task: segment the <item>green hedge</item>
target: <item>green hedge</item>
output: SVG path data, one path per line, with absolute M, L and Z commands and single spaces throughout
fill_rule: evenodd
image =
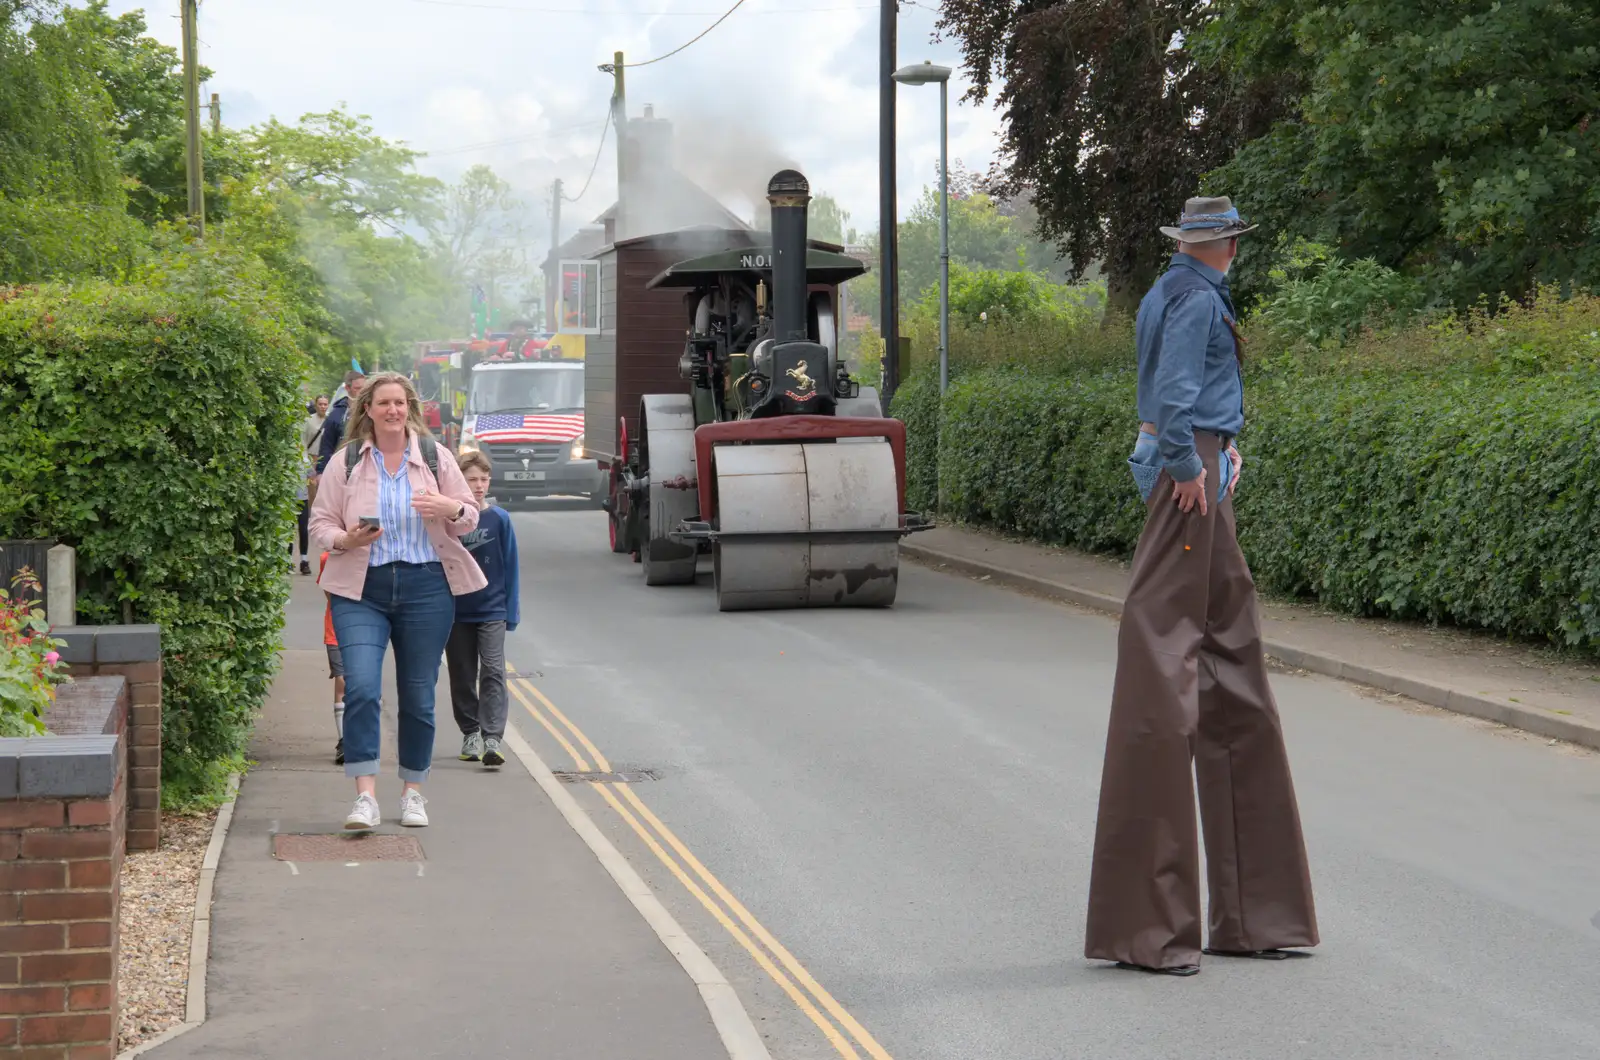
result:
M 1243 547 L 1263 590 L 1312 598 L 1349 613 L 1459 624 L 1600 652 L 1600 370 L 1580 356 L 1575 365 L 1535 375 L 1480 369 L 1447 372 L 1254 370 L 1247 376 L 1247 429 L 1239 444 L 1246 461 L 1237 501 Z M 908 503 L 930 508 L 943 469 L 946 515 L 1048 542 L 1130 556 L 1144 515 L 1126 463 L 1137 427 L 1132 369 L 1056 373 L 1003 368 L 966 371 L 954 379 L 941 407 L 935 378 L 921 374 L 899 389 L 892 410 L 909 425 Z
M 286 548 L 298 473 L 299 388 L 306 364 L 258 279 L 185 254 L 129 283 L 0 289 L 0 510 L 0 536 L 57 538 L 78 547 L 80 622 L 157 622 L 164 628 L 164 793 L 173 805 L 211 797 L 241 758 L 254 713 L 263 700 L 275 668 L 287 589 Z

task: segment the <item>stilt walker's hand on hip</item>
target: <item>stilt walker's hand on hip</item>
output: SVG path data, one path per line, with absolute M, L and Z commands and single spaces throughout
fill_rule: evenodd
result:
M 1206 488 L 1206 473 L 1203 468 L 1199 475 L 1194 479 L 1184 483 L 1174 483 L 1173 498 L 1182 512 L 1188 513 L 1198 504 L 1200 514 L 1204 516 L 1207 511 Z

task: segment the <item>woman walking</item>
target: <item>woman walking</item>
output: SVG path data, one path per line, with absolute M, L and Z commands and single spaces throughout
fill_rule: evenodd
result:
M 382 666 L 388 644 L 394 644 L 398 700 L 399 775 L 403 783 L 401 825 L 425 826 L 428 822 L 420 787 L 430 770 L 434 740 L 434 691 L 444 649 L 454 622 L 455 597 L 484 588 L 485 576 L 458 539 L 476 528 L 479 509 L 455 461 L 437 449 L 425 425 L 418 395 L 406 376 L 390 372 L 371 377 L 350 406 L 345 443 L 327 463 L 320 479 L 311 518 L 312 532 L 331 552 L 320 584 L 331 595 L 332 617 L 344 664 L 346 686 L 343 736 L 346 774 L 356 780 L 357 798 L 345 824 L 349 830 L 373 829 L 382 821 L 375 794 L 379 757 Z

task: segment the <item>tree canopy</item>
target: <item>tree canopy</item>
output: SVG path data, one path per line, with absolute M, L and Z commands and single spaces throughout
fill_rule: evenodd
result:
M 0 0 L 0 195 L 17 198 L 47 195 L 56 201 L 122 208 L 123 198 L 115 146 L 107 134 L 114 120 L 113 100 L 98 75 L 101 48 L 93 33 L 79 20 L 54 18 L 54 4 L 35 6 L 15 0 Z
M 1247 300 L 1272 288 L 1272 276 L 1303 241 L 1328 245 L 1342 262 L 1367 260 L 1422 281 L 1435 300 L 1462 305 L 1480 298 L 1523 297 L 1545 281 L 1570 288 L 1600 285 L 1600 142 L 1592 125 L 1600 111 L 1600 6 L 1569 0 L 944 0 L 938 27 L 961 45 L 975 103 L 994 95 L 1005 123 L 996 187 L 1033 196 L 1041 235 L 1059 244 L 1077 268 L 1103 260 L 1113 305 L 1128 309 L 1140 297 L 1171 248 L 1156 229 L 1194 194 L 1227 194 L 1262 229 L 1242 258 L 1234 290 Z
M 497 272 L 525 285 L 525 240 L 509 187 L 487 167 L 474 167 L 453 187 L 418 172 L 416 151 L 377 134 L 368 119 L 341 106 L 290 121 L 273 119 L 252 128 L 203 129 L 208 241 L 260 260 L 260 275 L 283 304 L 291 330 L 308 354 L 319 382 L 328 384 L 355 359 L 373 367 L 386 355 L 402 355 L 411 341 L 457 333 L 467 322 L 471 284 Z M 0 0 L 0 284 L 94 276 L 114 278 L 190 239 L 184 220 L 187 205 L 181 64 L 178 52 L 150 38 L 142 11 L 111 17 L 105 0 L 71 8 L 51 0 Z
M 982 103 L 1002 80 L 995 97 L 1005 119 L 996 188 L 1011 195 L 1030 194 L 1040 234 L 1058 245 L 1080 275 L 1097 261 L 1104 267 L 1111 306 L 1126 310 L 1134 307 L 1170 252 L 1157 227 L 1168 222 L 1195 192 L 1202 174 L 1227 160 L 1238 145 L 1265 130 L 1276 113 L 1276 96 L 1255 83 L 1239 83 L 1197 62 L 1192 51 L 1176 44 L 1200 30 L 1219 4 L 1193 0 L 944 0 L 937 27 L 960 44 L 971 86 L 966 98 Z
M 1350 0 L 1336 5 L 1304 0 L 1230 0 L 1195 49 L 1203 60 L 1226 68 L 1295 73 L 1300 86 L 1290 114 L 1207 177 L 1207 184 L 1244 200 L 1269 230 L 1333 244 L 1343 255 L 1422 275 L 1443 296 L 1462 304 L 1484 295 L 1524 296 L 1538 281 L 1600 285 L 1600 130 L 1591 126 L 1600 113 L 1600 7 L 1568 0 Z
M 951 166 L 949 185 L 949 242 L 953 277 L 958 269 L 973 273 L 1026 273 L 1013 291 L 1032 291 L 1056 288 L 1073 278 L 1070 264 L 1059 259 L 1056 248 L 1037 234 L 1037 213 L 1026 195 L 1010 198 L 996 192 L 987 181 L 956 160 Z M 925 186 L 897 228 L 900 285 L 903 313 L 915 312 L 914 302 L 936 289 L 939 279 L 940 249 L 940 204 L 937 184 Z M 879 324 L 879 279 L 874 271 L 850 283 L 850 298 L 857 311 Z M 878 238 L 876 231 L 867 233 L 864 242 L 871 254 L 877 254 Z M 976 283 L 1005 283 L 997 278 L 986 278 Z

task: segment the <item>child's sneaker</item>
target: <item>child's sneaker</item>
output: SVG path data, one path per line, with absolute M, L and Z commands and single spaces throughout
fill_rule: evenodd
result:
M 345 762 L 345 756 L 342 739 L 337 740 L 334 756 L 334 761 L 336 765 L 343 765 Z
M 484 751 L 484 740 L 480 732 L 474 732 L 465 736 L 459 757 L 460 761 L 472 762 L 479 761 Z
M 491 768 L 497 768 L 503 765 L 505 761 L 502 749 L 502 743 L 500 739 L 495 737 L 489 737 L 485 742 L 482 761 L 485 766 Z
M 401 802 L 401 825 L 408 827 L 420 827 L 427 826 L 429 822 L 424 807 L 426 800 L 418 789 L 408 789 L 404 792 Z

